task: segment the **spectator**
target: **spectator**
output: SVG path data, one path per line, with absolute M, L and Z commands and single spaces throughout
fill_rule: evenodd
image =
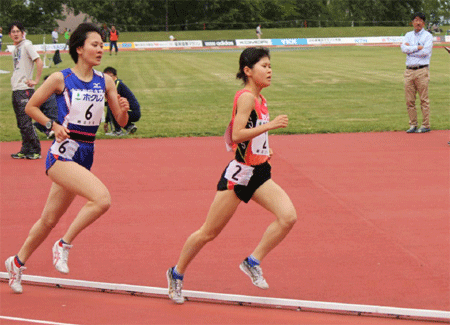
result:
M 112 48 L 115 47 L 115 52 L 117 56 L 118 51 L 117 42 L 119 37 L 119 33 L 116 29 L 114 25 L 111 28 L 109 35 L 110 41 L 110 56 L 112 52 Z
M 261 29 L 261 24 L 259 24 L 256 29 L 256 34 L 258 39 L 261 39 L 262 32 Z
M 44 114 L 46 116 L 52 120 L 56 121 L 58 117 L 56 97 L 56 94 L 53 93 L 40 107 L 40 109 Z M 40 131 L 46 134 L 46 135 L 48 139 L 54 138 L 54 133 L 52 130 L 48 130 L 45 126 L 38 123 L 39 122 L 34 122 L 34 126 Z M 49 76 L 44 76 L 44 82 L 48 77 Z
M 127 125 L 124 126 L 124 128 L 128 134 L 132 134 L 137 131 L 137 127 L 132 123 L 139 121 L 141 116 L 140 107 L 139 103 L 134 95 L 130 89 L 124 84 L 122 80 L 118 79 L 116 69 L 112 67 L 108 67 L 104 69 L 104 73 L 108 75 L 113 79 L 117 89 L 117 93 L 122 97 L 126 98 L 129 102 L 128 121 Z M 106 133 L 106 135 L 116 136 L 120 136 L 124 134 L 120 126 L 115 119 L 111 111 L 107 102 L 106 101 L 107 112 L 104 127 L 105 132 L 109 131 L 108 130 L 108 123 L 111 123 L 111 133 Z
M 106 24 L 103 24 L 103 27 L 101 31 L 101 36 L 102 40 L 104 43 L 107 42 L 109 32 Z
M 64 37 L 66 41 L 65 45 L 64 50 L 68 47 L 69 47 L 70 34 L 68 29 L 66 28 L 65 27 L 64 33 Z
M 428 87 L 430 78 L 429 67 L 433 44 L 433 38 L 431 34 L 424 29 L 425 23 L 425 15 L 422 13 L 416 13 L 413 17 L 413 24 L 414 30 L 407 33 L 401 46 L 402 53 L 407 54 L 406 61 L 406 69 L 404 73 L 405 96 L 407 109 L 409 116 L 409 121 L 410 127 L 406 133 L 423 133 L 431 131 L 429 118 L 430 114 L 430 110 L 428 94 Z M 418 93 L 420 98 L 423 118 L 421 127 L 417 130 L 418 124 L 416 107 L 415 103 L 416 99 L 416 93 Z
M 54 44 L 58 43 L 58 37 L 59 35 L 56 27 L 52 32 L 51 37 L 52 35 L 52 41 Z
M 37 159 L 41 158 L 41 148 L 39 140 L 32 124 L 32 119 L 26 114 L 25 109 L 26 105 L 34 92 L 34 88 L 39 82 L 43 68 L 43 63 L 39 55 L 34 48 L 31 41 L 23 39 L 24 28 L 21 23 L 16 21 L 10 24 L 8 31 L 15 47 L 13 53 L 13 73 L 11 78 L 12 92 L 12 102 L 17 121 L 17 125 L 20 130 L 22 139 L 22 146 L 19 152 L 12 154 L 11 157 L 15 159 Z M 33 80 L 33 75 L 34 65 L 36 65 L 36 76 Z
M 2 27 L 0 27 L 0 53 L 2 50 L 2 36 L 3 38 L 2 31 Z

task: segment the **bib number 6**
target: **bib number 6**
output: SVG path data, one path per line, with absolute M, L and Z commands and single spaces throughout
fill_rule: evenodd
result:
M 70 139 L 68 139 L 64 141 L 59 143 L 55 141 L 51 147 L 51 153 L 58 156 L 62 157 L 66 159 L 72 159 L 79 147 L 78 143 Z

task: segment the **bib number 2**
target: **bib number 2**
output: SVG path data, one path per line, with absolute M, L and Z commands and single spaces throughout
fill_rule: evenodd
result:
M 264 155 L 268 156 L 269 154 L 269 150 L 268 133 L 266 132 L 259 135 L 252 140 L 252 145 L 251 150 L 252 148 L 252 153 L 258 155 Z M 261 120 L 257 120 L 257 126 L 262 125 L 268 123 L 268 121 Z
M 225 173 L 225 178 L 230 181 L 236 184 L 241 185 L 247 186 L 253 174 L 254 167 L 248 166 L 240 163 L 235 160 L 233 160 L 228 166 Z

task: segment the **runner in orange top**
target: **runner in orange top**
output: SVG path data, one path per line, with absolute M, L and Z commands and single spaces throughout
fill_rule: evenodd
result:
M 270 224 L 256 248 L 240 265 L 240 269 L 251 278 L 254 285 L 264 289 L 268 289 L 268 285 L 262 274 L 260 263 L 265 256 L 282 241 L 292 228 L 296 221 L 297 217 L 294 205 L 284 190 L 271 179 L 271 167 L 268 161 L 271 154 L 268 142 L 268 130 L 288 127 L 288 119 L 287 115 L 280 115 L 270 122 L 266 101 L 260 93 L 262 89 L 270 85 L 272 73 L 269 50 L 262 48 L 247 48 L 240 55 L 240 67 L 236 77 L 244 81 L 244 89 L 238 91 L 235 97 L 232 118 L 225 134 L 225 141 L 229 150 L 235 149 L 235 158 L 227 166 L 218 183 L 216 195 L 207 215 L 205 223 L 198 230 L 191 234 L 185 243 L 176 265 L 168 270 L 166 274 L 169 288 L 169 297 L 175 302 L 181 304 L 185 301 L 182 292 L 184 273 L 190 263 L 206 243 L 213 240 L 221 231 L 233 215 L 241 201 L 247 202 L 251 199 L 275 215 L 277 219 Z

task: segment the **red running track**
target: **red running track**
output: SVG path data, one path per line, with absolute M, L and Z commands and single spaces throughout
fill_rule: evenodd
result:
M 272 160 L 274 180 L 288 192 L 297 208 L 299 221 L 284 242 L 263 261 L 263 268 L 271 289 L 263 291 L 253 286 L 238 268 L 240 261 L 252 251 L 272 218 L 270 214 L 255 204 L 241 205 L 233 219 L 218 238 L 206 246 L 190 266 L 185 279 L 185 289 L 191 290 L 306 300 L 450 311 L 449 146 L 449 131 L 433 131 L 427 134 L 407 134 L 403 132 L 274 136 L 269 139 L 275 154 Z M 232 159 L 220 137 L 204 138 L 98 140 L 93 171 L 109 188 L 114 202 L 110 210 L 76 239 L 70 256 L 71 274 L 72 279 L 166 287 L 165 270 L 176 262 L 180 250 L 187 236 L 201 225 L 214 195 L 216 183 L 227 162 Z M 82 307 L 82 301 L 97 301 L 98 318 L 80 319 L 82 323 L 140 323 L 132 315 L 139 317 L 153 307 L 165 317 L 159 323 L 222 323 L 262 323 L 302 323 L 301 315 L 324 316 L 320 314 L 212 304 L 188 303 L 183 306 L 172 306 L 168 300 L 26 286 L 24 295 L 11 295 L 6 284 L 1 282 L 1 315 L 39 319 L 42 301 L 34 298 L 40 295 L 74 301 L 74 311 Z M 39 216 L 47 196 L 50 182 L 44 174 L 44 161 L 13 160 L 8 156 L 20 148 L 17 143 L 0 143 L 1 193 L 0 202 L 1 241 L 0 256 L 2 260 L 18 251 L 30 228 Z M 28 261 L 26 274 L 61 277 L 51 264 L 51 246 L 63 233 L 83 203 L 83 199 L 77 199 L 47 240 Z M 336 315 L 326 315 L 338 318 L 331 320 L 304 321 L 308 324 L 349 322 L 346 317 L 367 324 L 367 318 Z M 53 321 L 77 323 L 76 318 L 62 318 L 48 311 L 43 314 Z M 235 319 L 228 316 L 241 310 L 258 316 Z M 34 301 L 24 313 L 19 302 Z M 205 309 L 212 308 L 210 319 L 195 308 Z M 50 142 L 42 142 L 44 152 L 49 148 Z M 118 310 L 123 303 L 125 311 L 121 314 Z M 217 308 L 225 310 L 222 318 Z M 270 318 L 266 313 L 280 315 Z M 279 322 L 276 317 L 288 317 Z

